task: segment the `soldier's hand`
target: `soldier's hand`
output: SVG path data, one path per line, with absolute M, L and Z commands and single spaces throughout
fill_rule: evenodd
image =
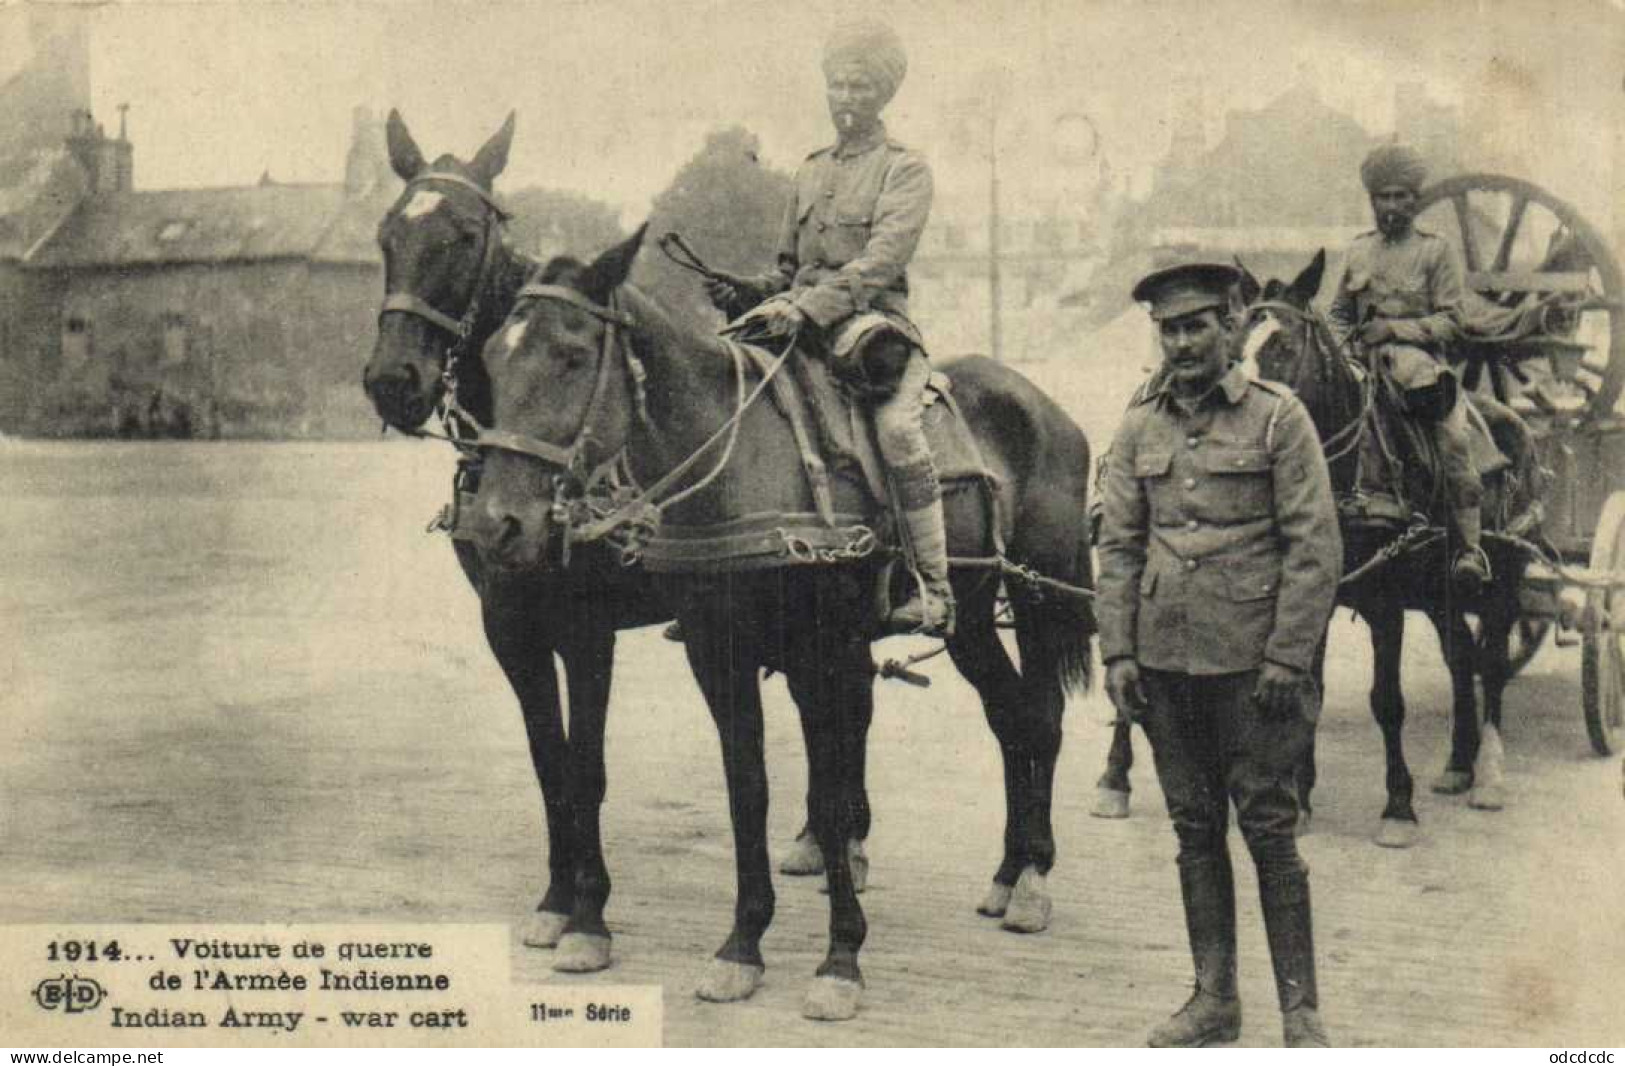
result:
M 1299 711 L 1299 702 L 1303 697 L 1307 678 L 1305 672 L 1272 662 L 1266 662 L 1260 672 L 1253 699 L 1269 717 L 1285 718 Z
M 789 301 L 781 300 L 773 303 L 765 308 L 762 314 L 763 325 L 770 335 L 789 336 L 797 332 L 805 321 L 805 316 L 799 307 Z
M 1121 715 L 1131 721 L 1136 721 L 1149 705 L 1142 685 L 1138 663 L 1132 658 L 1114 660 L 1107 667 L 1106 685 L 1108 697 Z
M 1361 328 L 1360 336 L 1363 343 L 1367 346 L 1376 346 L 1395 341 L 1395 333 L 1392 324 L 1381 318 L 1370 321 Z
M 718 278 L 707 278 L 703 284 L 708 297 L 714 306 L 725 313 L 731 313 L 731 309 L 740 301 L 739 291 L 732 282 Z

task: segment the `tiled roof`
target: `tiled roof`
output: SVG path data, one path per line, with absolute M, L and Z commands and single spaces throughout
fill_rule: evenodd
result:
M 89 197 L 29 258 L 29 266 L 55 268 L 206 263 L 289 258 L 373 262 L 378 258 L 371 239 L 376 217 L 362 225 L 360 204 L 347 199 L 342 184 L 282 185 L 272 183 L 248 187 L 125 192 Z M 365 232 L 365 245 L 357 237 Z

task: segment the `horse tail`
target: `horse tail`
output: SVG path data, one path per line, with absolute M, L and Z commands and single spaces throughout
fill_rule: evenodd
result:
M 1035 680 L 1054 678 L 1065 694 L 1086 693 L 1092 684 L 1092 639 L 1098 628 L 1089 596 L 1057 592 L 1018 583 L 1009 589 L 1023 676 Z M 1061 574 L 1049 570 L 1045 575 L 1081 589 L 1093 590 L 1093 575 L 1085 524 L 1074 550 L 1072 562 Z

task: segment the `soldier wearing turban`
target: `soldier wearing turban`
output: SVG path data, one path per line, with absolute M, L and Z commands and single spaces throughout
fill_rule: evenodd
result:
M 1388 143 L 1373 150 L 1361 165 L 1361 179 L 1368 192 L 1378 229 L 1361 235 L 1351 246 L 1329 315 L 1335 332 L 1348 343 L 1356 344 L 1368 362 L 1391 375 L 1405 393 L 1408 411 L 1431 425 L 1441 459 L 1440 465 L 1461 546 L 1452 565 L 1452 577 L 1469 592 L 1491 580 L 1489 562 L 1480 545 L 1483 487 L 1480 468 L 1492 469 L 1499 455 L 1489 441 L 1477 441 L 1456 376 L 1444 361 L 1449 345 L 1460 335 L 1465 273 L 1450 243 L 1414 225 L 1428 168 L 1412 147 Z
M 834 144 L 810 154 L 799 168 L 781 229 L 775 270 L 755 277 L 724 276 L 707 284 L 712 301 L 730 317 L 746 313 L 770 334 L 796 334 L 802 347 L 830 356 L 834 369 L 872 398 L 876 432 L 916 558 L 916 595 L 891 612 L 893 629 L 948 635 L 953 627 L 953 601 L 948 576 L 945 530 L 937 476 L 922 426 L 924 392 L 931 374 L 919 333 L 908 317 L 906 271 L 926 224 L 934 191 L 931 170 L 922 156 L 891 138 L 879 115 L 903 82 L 908 62 L 898 34 L 880 22 L 865 20 L 840 26 L 829 37 L 822 56 L 828 106 L 837 137 Z

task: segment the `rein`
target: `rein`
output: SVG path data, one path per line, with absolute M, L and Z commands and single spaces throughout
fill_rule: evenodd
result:
M 646 489 L 634 489 L 632 495 L 602 516 L 583 521 L 575 509 L 564 509 L 567 543 L 584 543 L 603 538 L 628 525 L 652 530 L 664 511 L 706 488 L 726 469 L 735 451 L 744 415 L 760 398 L 794 351 L 794 334 L 751 390 L 746 379 L 746 354 L 733 342 L 727 345 L 734 367 L 736 401 L 731 416 L 688 456 Z M 632 317 L 615 306 L 614 295 L 606 308 L 567 286 L 527 284 L 518 296 L 562 301 L 605 322 L 598 371 L 592 394 L 573 442 L 564 447 L 520 433 L 481 428 L 472 441 L 473 446 L 525 455 L 562 468 L 580 478 L 588 489 L 601 480 L 622 460 L 618 453 L 587 474 L 585 457 L 606 392 L 611 363 L 618 354 L 633 387 L 638 420 L 647 422 L 644 382 L 647 373 L 629 343 L 616 343 L 621 331 L 637 328 Z M 717 443 L 725 444 L 715 463 L 701 478 L 681 489 L 673 489 Z M 635 546 L 623 552 L 623 561 L 629 565 L 637 560 Z
M 1304 327 L 1323 360 L 1327 357 L 1340 361 L 1347 372 L 1359 378 L 1361 387 L 1361 409 L 1357 416 L 1321 442 L 1328 464 L 1345 457 L 1357 448 L 1362 438 L 1375 401 L 1374 374 L 1359 374 L 1356 361 L 1336 343 L 1323 319 L 1318 315 L 1280 300 L 1266 300 L 1250 305 L 1248 312 L 1267 311 L 1285 315 Z

